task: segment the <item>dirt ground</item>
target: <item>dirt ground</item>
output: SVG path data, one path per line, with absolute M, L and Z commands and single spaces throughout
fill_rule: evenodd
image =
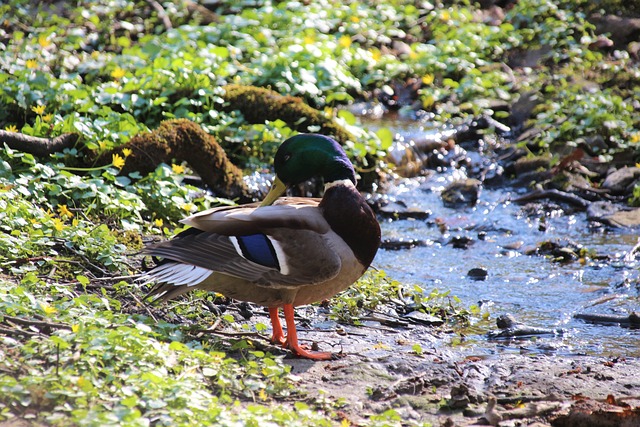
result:
M 339 326 L 338 332 L 323 328 L 301 329 L 300 339 L 318 344 L 319 349 L 342 353 L 342 357 L 330 362 L 317 362 L 293 358 L 285 359 L 302 389 L 310 395 L 323 395 L 328 399 L 345 401 L 343 413 L 353 426 L 369 415 L 393 408 L 407 421 L 429 422 L 436 426 L 498 425 L 503 426 L 640 426 L 640 359 L 612 359 L 584 356 L 565 356 L 554 354 L 509 353 L 475 356 L 465 350 L 443 345 L 444 335 L 435 336 L 433 329 L 423 326 L 408 328 L 390 328 L 370 321 L 367 326 Z M 413 345 L 420 343 L 422 354 L 416 354 Z

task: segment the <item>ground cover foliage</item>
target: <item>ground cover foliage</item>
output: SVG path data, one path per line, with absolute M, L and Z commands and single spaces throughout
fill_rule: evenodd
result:
M 265 324 L 248 327 L 229 314 L 221 316 L 201 308 L 215 296 L 196 294 L 162 312 L 152 311 L 138 300 L 144 294 L 125 277 L 140 270 L 134 255 L 143 245 L 142 236 L 169 236 L 181 229 L 176 222 L 185 215 L 231 200 L 221 199 L 184 180 L 190 170 L 183 164 L 164 164 L 148 175 L 120 173 L 129 153 L 125 149 L 113 155 L 111 165 L 79 170 L 71 165 L 88 150 L 99 153 L 117 149 L 138 133 L 156 128 L 165 119 L 186 118 L 199 124 L 223 146 L 233 161 L 249 173 L 268 165 L 279 143 L 294 131 L 280 120 L 257 124 L 246 123 L 241 113 L 223 111 L 221 93 L 228 84 L 257 85 L 300 97 L 349 130 L 355 138 L 346 147 L 360 171 L 380 167 L 391 142 L 386 134 L 361 129 L 352 113 L 335 108 L 352 101 L 379 99 L 412 81 L 412 98 L 401 105 L 407 115 L 420 111 L 438 122 L 454 122 L 485 113 L 506 121 L 505 112 L 491 110 L 496 100 L 511 104 L 523 93 L 533 93 L 540 99 L 530 117 L 539 131 L 526 142 L 528 150 L 558 152 L 601 137 L 606 143 L 591 147 L 606 159 L 624 155 L 630 164 L 637 162 L 640 131 L 639 86 L 628 83 L 639 77 L 634 57 L 624 50 L 604 51 L 591 47 L 597 38 L 585 16 L 595 8 L 591 2 L 521 0 L 504 9 L 504 17 L 492 19 L 477 6 L 464 2 L 431 3 L 407 1 L 219 2 L 213 17 L 185 2 L 123 1 L 38 2 L 11 0 L 0 7 L 0 129 L 46 138 L 73 131 L 81 136 L 76 147 L 46 158 L 4 147 L 0 151 L 0 421 L 19 417 L 46 425 L 189 425 L 196 421 L 204 425 L 350 425 L 339 413 L 340 403 L 300 394 L 286 364 L 249 340 L 224 341 L 192 332 L 194 327 L 224 323 L 240 331 L 264 332 Z M 391 299 L 403 285 L 375 271 L 333 303 L 332 317 L 353 323 L 364 310 L 383 304 L 378 288 Z M 464 311 L 436 292 L 424 295 L 410 285 L 404 292 L 428 312 L 460 319 Z M 381 414 L 363 414 L 368 425 L 400 425 L 399 416 L 392 410 Z M 540 55 L 538 62 L 511 67 L 504 64 L 530 51 Z

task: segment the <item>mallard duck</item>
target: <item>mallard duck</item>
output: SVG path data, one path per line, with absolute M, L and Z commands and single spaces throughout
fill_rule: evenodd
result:
M 379 247 L 381 234 L 379 225 L 373 212 L 357 189 L 355 171 L 341 146 L 332 138 L 318 134 L 299 134 L 284 141 L 277 151 L 274 161 L 275 177 L 273 185 L 262 203 L 213 208 L 193 215 L 181 221 L 191 227 L 170 240 L 149 245 L 142 252 L 162 258 L 161 262 L 146 274 L 146 279 L 158 282 L 148 294 L 148 298 L 164 301 L 194 289 L 213 291 L 238 300 L 251 302 L 268 308 L 273 330 L 272 341 L 287 347 L 298 356 L 325 361 L 334 357 L 330 352 L 313 352 L 298 344 L 293 307 L 328 299 L 353 284 L 369 267 Z M 301 183 L 315 176 L 323 177 L 325 183 L 323 199 L 292 197 L 281 197 L 289 186 Z M 283 308 L 287 329 L 287 336 L 283 332 L 279 316 L 279 307 Z

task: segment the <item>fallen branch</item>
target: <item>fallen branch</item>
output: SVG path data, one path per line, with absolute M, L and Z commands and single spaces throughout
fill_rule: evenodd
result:
M 525 203 L 536 200 L 543 199 L 548 199 L 571 204 L 582 209 L 585 209 L 589 206 L 590 202 L 576 195 L 554 189 L 550 189 L 548 190 L 537 190 L 524 195 L 513 200 L 512 201 L 516 203 Z
M 633 326 L 635 327 L 640 326 L 640 315 L 634 312 L 626 316 L 606 315 L 602 314 L 598 314 L 578 313 L 574 315 L 574 318 L 583 320 L 587 322 L 605 325 L 614 324 L 618 324 L 626 326 Z
M 77 141 L 80 135 L 73 133 L 66 133 L 53 138 L 44 138 L 31 136 L 20 133 L 0 130 L 0 144 L 5 144 L 12 149 L 30 153 L 39 157 L 45 157 L 55 152 L 59 152 L 66 148 L 72 148 Z

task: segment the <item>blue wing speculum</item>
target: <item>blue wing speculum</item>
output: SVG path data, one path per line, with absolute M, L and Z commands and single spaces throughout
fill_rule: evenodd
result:
M 249 261 L 268 267 L 280 270 L 280 265 L 274 244 L 269 237 L 263 234 L 252 234 L 254 235 L 240 236 L 232 236 L 230 239 L 236 248 L 239 254 Z

